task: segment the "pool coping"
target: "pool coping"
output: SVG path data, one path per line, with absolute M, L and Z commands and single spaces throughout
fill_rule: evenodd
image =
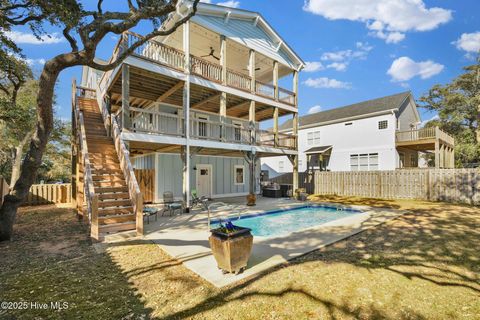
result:
M 209 247 L 208 240 L 210 233 L 207 228 L 197 228 L 206 221 L 206 217 L 190 220 L 183 223 L 172 224 L 170 228 L 167 223 L 161 230 L 147 234 L 145 238 L 152 240 L 171 256 L 183 262 L 184 266 L 191 270 L 215 286 L 220 287 L 231 285 L 241 280 L 259 275 L 269 269 L 321 248 L 337 242 L 402 215 L 405 211 L 383 208 L 375 208 L 364 206 L 336 204 L 336 203 L 315 202 L 313 203 L 301 203 L 284 210 L 263 210 L 249 215 L 254 216 L 270 214 L 274 211 L 278 212 L 310 206 L 332 206 L 363 211 L 349 217 L 345 217 L 292 232 L 288 234 L 270 237 L 254 236 L 254 243 L 251 257 L 247 269 L 239 275 L 224 274 L 216 268 L 216 263 Z M 245 217 L 248 215 L 236 215 L 235 216 Z

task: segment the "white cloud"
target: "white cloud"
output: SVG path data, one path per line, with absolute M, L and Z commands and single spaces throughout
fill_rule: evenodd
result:
M 348 64 L 346 63 L 335 62 L 328 65 L 327 64 L 327 68 L 331 68 L 336 70 L 337 71 L 345 71 L 347 68 Z
M 466 51 L 467 52 L 472 53 L 479 52 L 480 50 L 480 31 L 472 33 L 463 33 L 459 39 L 451 43 L 455 45 L 457 49 Z
M 349 65 L 353 60 L 365 60 L 369 53 L 372 49 L 374 48 L 367 43 L 361 42 L 356 42 L 355 47 L 357 48 L 354 50 L 351 49 L 347 50 L 342 50 L 331 52 L 326 52 L 321 56 L 320 60 L 322 61 L 331 62 L 325 66 L 327 68 L 334 69 L 338 71 L 345 71 Z
M 335 79 L 331 79 L 326 77 L 321 77 L 317 78 L 309 78 L 305 81 L 303 82 L 306 86 L 314 88 L 324 88 L 343 89 L 347 89 L 351 88 L 351 84 L 347 82 L 343 82 Z
M 17 31 L 9 31 L 5 33 L 11 40 L 18 44 L 31 44 L 35 45 L 48 44 L 54 44 L 59 43 L 65 40 L 57 33 L 53 33 L 49 35 L 44 35 L 39 39 L 30 33 L 26 33 Z
M 438 120 L 440 119 L 438 115 L 435 115 L 429 119 L 423 120 L 420 124 L 419 126 L 422 128 L 429 122 L 434 120 Z
M 324 70 L 325 68 L 321 62 L 317 61 L 314 61 L 310 62 L 305 62 L 305 67 L 303 71 L 306 72 L 314 72 Z
M 445 23 L 451 20 L 453 11 L 437 7 L 427 8 L 423 0 L 305 0 L 304 10 L 319 15 L 331 20 L 347 19 L 345 20 L 364 22 L 370 31 L 370 35 L 383 39 L 388 43 L 397 43 L 405 38 L 405 32 L 412 31 L 427 31 L 432 30 Z
M 30 66 L 33 66 L 38 64 L 39 65 L 44 65 L 46 61 L 46 60 L 42 58 L 38 59 L 30 59 L 28 58 L 23 60 Z
M 312 107 L 308 110 L 308 114 L 311 114 L 319 112 L 323 109 L 322 108 L 320 105 L 316 105 Z
M 389 75 L 392 77 L 392 81 L 399 82 L 408 81 L 414 77 L 418 76 L 422 79 L 426 79 L 438 74 L 444 69 L 444 65 L 436 63 L 431 60 L 416 62 L 408 57 L 403 56 L 393 61 L 393 62 L 387 73 Z
M 200 2 L 207 3 L 209 3 L 210 5 L 211 1 L 212 0 L 200 0 Z
M 240 6 L 240 1 L 229 0 L 230 1 L 219 2 L 215 4 L 219 5 L 226 6 L 228 7 L 237 8 Z

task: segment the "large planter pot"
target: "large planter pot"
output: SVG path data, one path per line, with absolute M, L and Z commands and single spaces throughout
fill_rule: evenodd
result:
M 256 195 L 254 194 L 248 194 L 247 197 L 247 206 L 255 206 L 256 204 Z
M 253 237 L 251 233 L 251 229 L 239 227 L 238 226 L 236 231 L 227 233 L 222 231 L 222 228 L 214 229 L 211 230 L 211 235 L 209 239 L 210 246 L 218 266 L 224 273 L 233 273 L 238 274 L 246 268 L 251 252 L 253 244 Z

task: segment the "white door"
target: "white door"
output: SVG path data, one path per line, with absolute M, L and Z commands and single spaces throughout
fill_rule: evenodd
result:
M 199 197 L 203 196 L 210 197 L 212 196 L 212 165 L 198 164 L 195 166 L 197 167 L 196 174 L 196 181 L 197 193 Z

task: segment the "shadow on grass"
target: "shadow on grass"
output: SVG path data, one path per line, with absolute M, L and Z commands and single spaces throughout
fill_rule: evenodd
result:
M 453 205 L 441 203 L 411 202 L 401 202 L 370 199 L 337 199 L 339 203 L 412 210 L 398 219 L 350 237 L 335 244 L 313 252 L 293 260 L 288 264 L 272 269 L 220 292 L 191 307 L 169 315 L 164 319 L 188 318 L 203 314 L 232 303 L 254 297 L 272 296 L 282 299 L 290 294 L 299 295 L 327 308 L 330 318 L 336 318 L 339 314 L 355 317 L 382 318 L 390 318 L 396 306 L 387 306 L 380 308 L 374 305 L 360 306 L 351 301 L 325 298 L 304 289 L 293 286 L 277 291 L 269 291 L 261 288 L 261 283 L 280 281 L 287 282 L 293 280 L 279 277 L 281 269 L 298 270 L 308 263 L 321 263 L 320 266 L 349 264 L 359 270 L 390 272 L 409 280 L 416 279 L 430 283 L 432 289 L 444 287 L 461 289 L 463 293 L 478 300 L 480 293 L 480 215 L 476 207 Z M 421 307 L 415 306 L 417 311 L 409 310 L 409 318 L 423 319 Z M 432 296 L 431 304 L 440 303 L 434 300 L 435 292 L 429 292 Z M 461 308 L 451 303 L 453 310 Z M 412 293 L 404 292 L 406 296 Z
M 0 243 L 1 256 L 0 263 L 0 301 L 47 303 L 46 309 L 29 306 L 25 309 L 9 310 L 0 310 L 0 318 L 5 319 L 125 319 L 149 318 L 152 310 L 146 307 L 140 295 L 129 281 L 128 275 L 124 274 L 108 253 L 99 254 L 94 251 L 88 236 L 88 228 L 76 219 L 73 210 L 50 207 L 44 208 L 31 208 L 19 211 L 15 228 L 15 237 L 12 241 Z M 51 302 L 66 302 L 69 306 L 62 310 L 52 310 Z

